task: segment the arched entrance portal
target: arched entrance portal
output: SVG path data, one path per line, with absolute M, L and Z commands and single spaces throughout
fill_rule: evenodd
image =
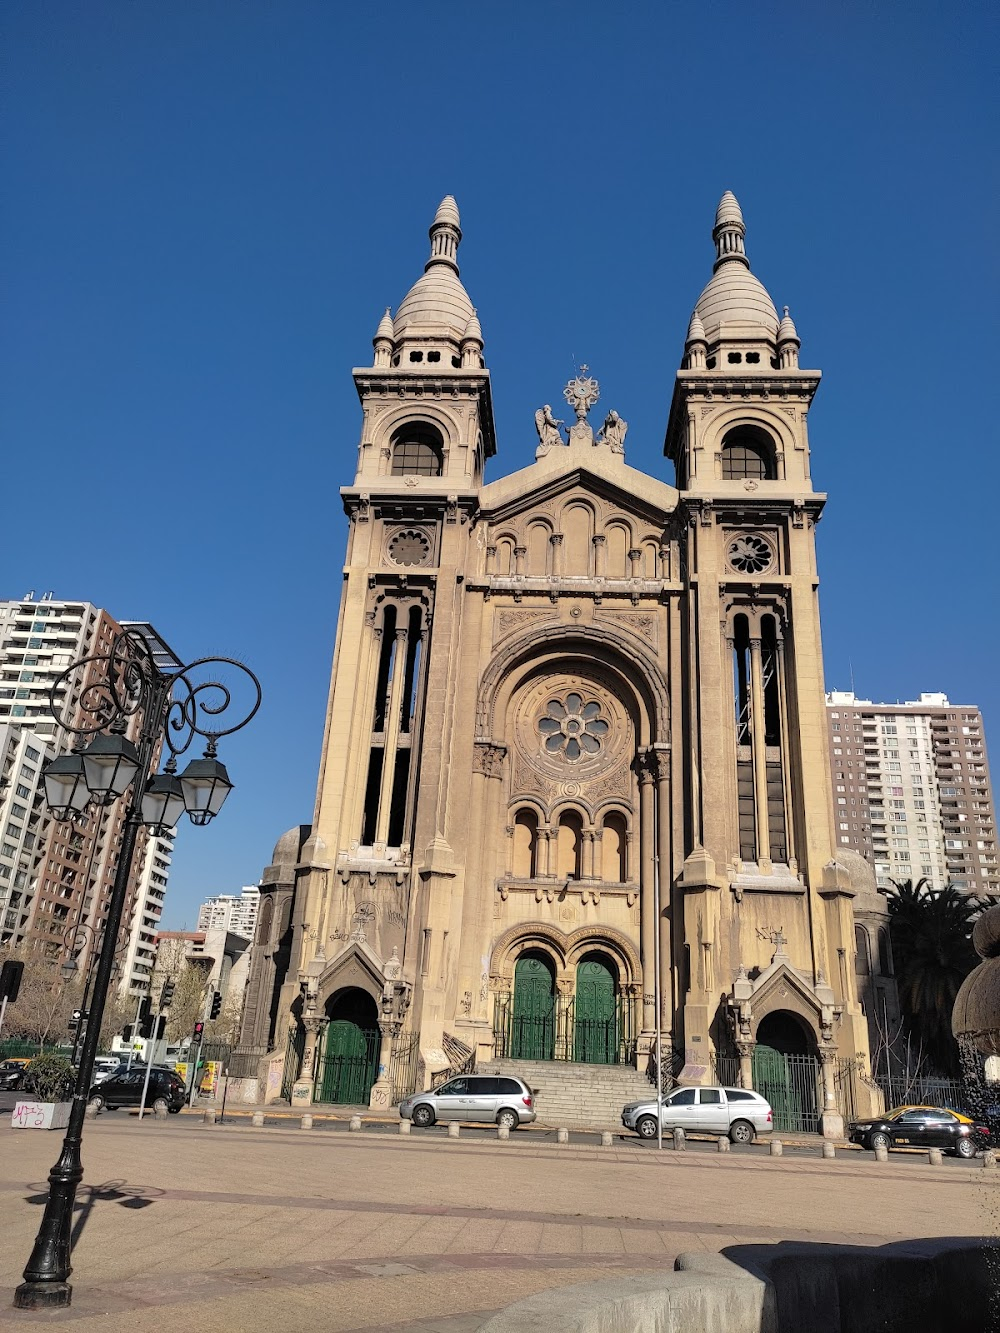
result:
M 754 1088 L 771 1103 L 775 1130 L 818 1132 L 820 1124 L 818 1089 L 821 1072 L 814 1039 L 796 1015 L 786 1011 L 777 1011 L 761 1019 L 758 1029 L 752 1064 Z
M 617 1063 L 619 1058 L 618 985 L 617 969 L 607 956 L 599 953 L 589 953 L 577 964 L 574 1023 L 574 1059 L 579 1062 L 607 1064 Z
M 555 1039 L 555 978 L 553 966 L 547 956 L 539 952 L 526 952 L 517 959 L 514 976 L 512 1025 L 510 1035 L 510 1053 L 512 1058 L 548 1060 L 553 1058 Z
M 314 1100 L 324 1102 L 366 1104 L 376 1078 L 380 1041 L 377 1004 L 367 992 L 357 988 L 349 988 L 336 993 L 328 1000 L 326 1008 L 329 1019 L 324 1036 L 322 1053 L 317 1065 Z

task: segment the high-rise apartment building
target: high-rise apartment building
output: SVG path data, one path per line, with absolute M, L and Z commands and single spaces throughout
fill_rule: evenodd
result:
M 254 938 L 259 902 L 259 887 L 255 885 L 242 887 L 240 895 L 216 895 L 206 900 L 199 909 L 197 929 L 203 931 L 220 928 L 250 940 Z
M 120 801 L 105 809 L 90 809 L 78 824 L 49 819 L 40 780 L 45 759 L 70 750 L 74 737 L 51 716 L 52 699 L 70 721 L 79 721 L 87 687 L 102 676 L 101 663 L 94 663 L 60 684 L 61 674 L 74 662 L 106 653 L 121 625 L 105 611 L 84 601 L 58 601 L 48 592 L 38 602 L 30 592 L 18 601 L 0 601 L 0 818 L 0 944 L 41 951 L 52 957 L 75 954 L 82 970 L 88 966 L 101 939 L 121 843 L 124 806 Z M 122 989 L 135 989 L 141 949 L 150 944 L 160 912 L 170 845 L 140 832 L 123 920 L 119 975 Z M 128 734 L 136 740 L 137 722 L 133 718 Z
M 919 700 L 887 705 L 857 698 L 854 693 L 834 691 L 826 695 L 837 842 L 859 852 L 873 865 L 878 886 L 887 887 L 890 881 L 925 878 L 936 889 L 949 883 L 978 894 L 1000 894 L 994 807 L 981 713 L 975 706 L 951 704 L 944 693 L 921 693 Z

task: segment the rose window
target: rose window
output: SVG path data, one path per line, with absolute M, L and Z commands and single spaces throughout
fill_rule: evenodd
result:
M 425 532 L 409 529 L 397 532 L 390 540 L 388 546 L 388 554 L 393 563 L 403 566 L 420 566 L 428 563 L 431 552 L 430 542 Z
M 752 534 L 745 534 L 735 538 L 728 547 L 728 557 L 730 565 L 737 571 L 747 574 L 761 573 L 771 566 L 773 559 L 772 548 L 765 538 Z
M 573 692 L 561 699 L 549 699 L 545 715 L 538 722 L 538 729 L 544 739 L 544 752 L 554 755 L 561 754 L 566 760 L 575 761 L 584 755 L 595 755 L 601 750 L 602 740 L 609 730 L 610 723 L 601 717 L 601 705 L 594 701 L 586 702 L 580 694 Z

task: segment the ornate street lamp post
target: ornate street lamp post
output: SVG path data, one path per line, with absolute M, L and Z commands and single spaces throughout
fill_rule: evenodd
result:
M 75 751 L 52 760 L 43 774 L 47 803 L 56 820 L 73 820 L 83 814 L 90 802 L 106 806 L 128 794 L 121 844 L 97 968 L 68 1127 L 59 1158 L 48 1176 L 49 1189 L 43 1219 L 13 1305 L 22 1309 L 65 1307 L 71 1303 L 71 1228 L 76 1190 L 83 1176 L 81 1153 L 83 1127 L 104 1010 L 114 965 L 114 943 L 118 939 L 139 827 L 146 826 L 154 836 L 170 829 L 185 810 L 194 824 L 206 824 L 218 813 L 232 785 L 216 752 L 217 740 L 244 727 L 258 711 L 261 698 L 260 682 L 246 667 L 230 658 L 202 658 L 184 666 L 152 635 L 132 626 L 117 634 L 107 652 L 74 662 L 54 683 L 49 700 L 53 717 L 79 738 Z M 201 679 L 202 668 L 227 666 L 244 677 L 252 700 L 232 726 L 219 725 L 233 702 L 232 689 L 221 681 Z M 78 673 L 82 679 L 76 726 L 58 716 L 58 693 Z M 178 777 L 176 761 L 200 735 L 208 742 L 203 759 L 194 759 Z M 153 774 L 162 745 L 170 753 L 163 774 Z M 136 743 L 125 734 L 134 718 L 138 726 Z

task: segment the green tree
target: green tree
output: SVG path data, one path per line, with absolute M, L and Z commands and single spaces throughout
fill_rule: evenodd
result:
M 930 1065 L 941 1074 L 956 1078 L 961 1076 L 959 1050 L 951 1031 L 951 1016 L 955 998 L 963 981 L 978 960 L 971 942 L 972 927 L 983 906 L 979 899 L 949 884 L 939 891 L 932 888 L 925 878 L 915 884 L 910 880 L 895 882 L 887 897 L 894 964 L 901 1011 L 908 1036 L 920 1045 Z

